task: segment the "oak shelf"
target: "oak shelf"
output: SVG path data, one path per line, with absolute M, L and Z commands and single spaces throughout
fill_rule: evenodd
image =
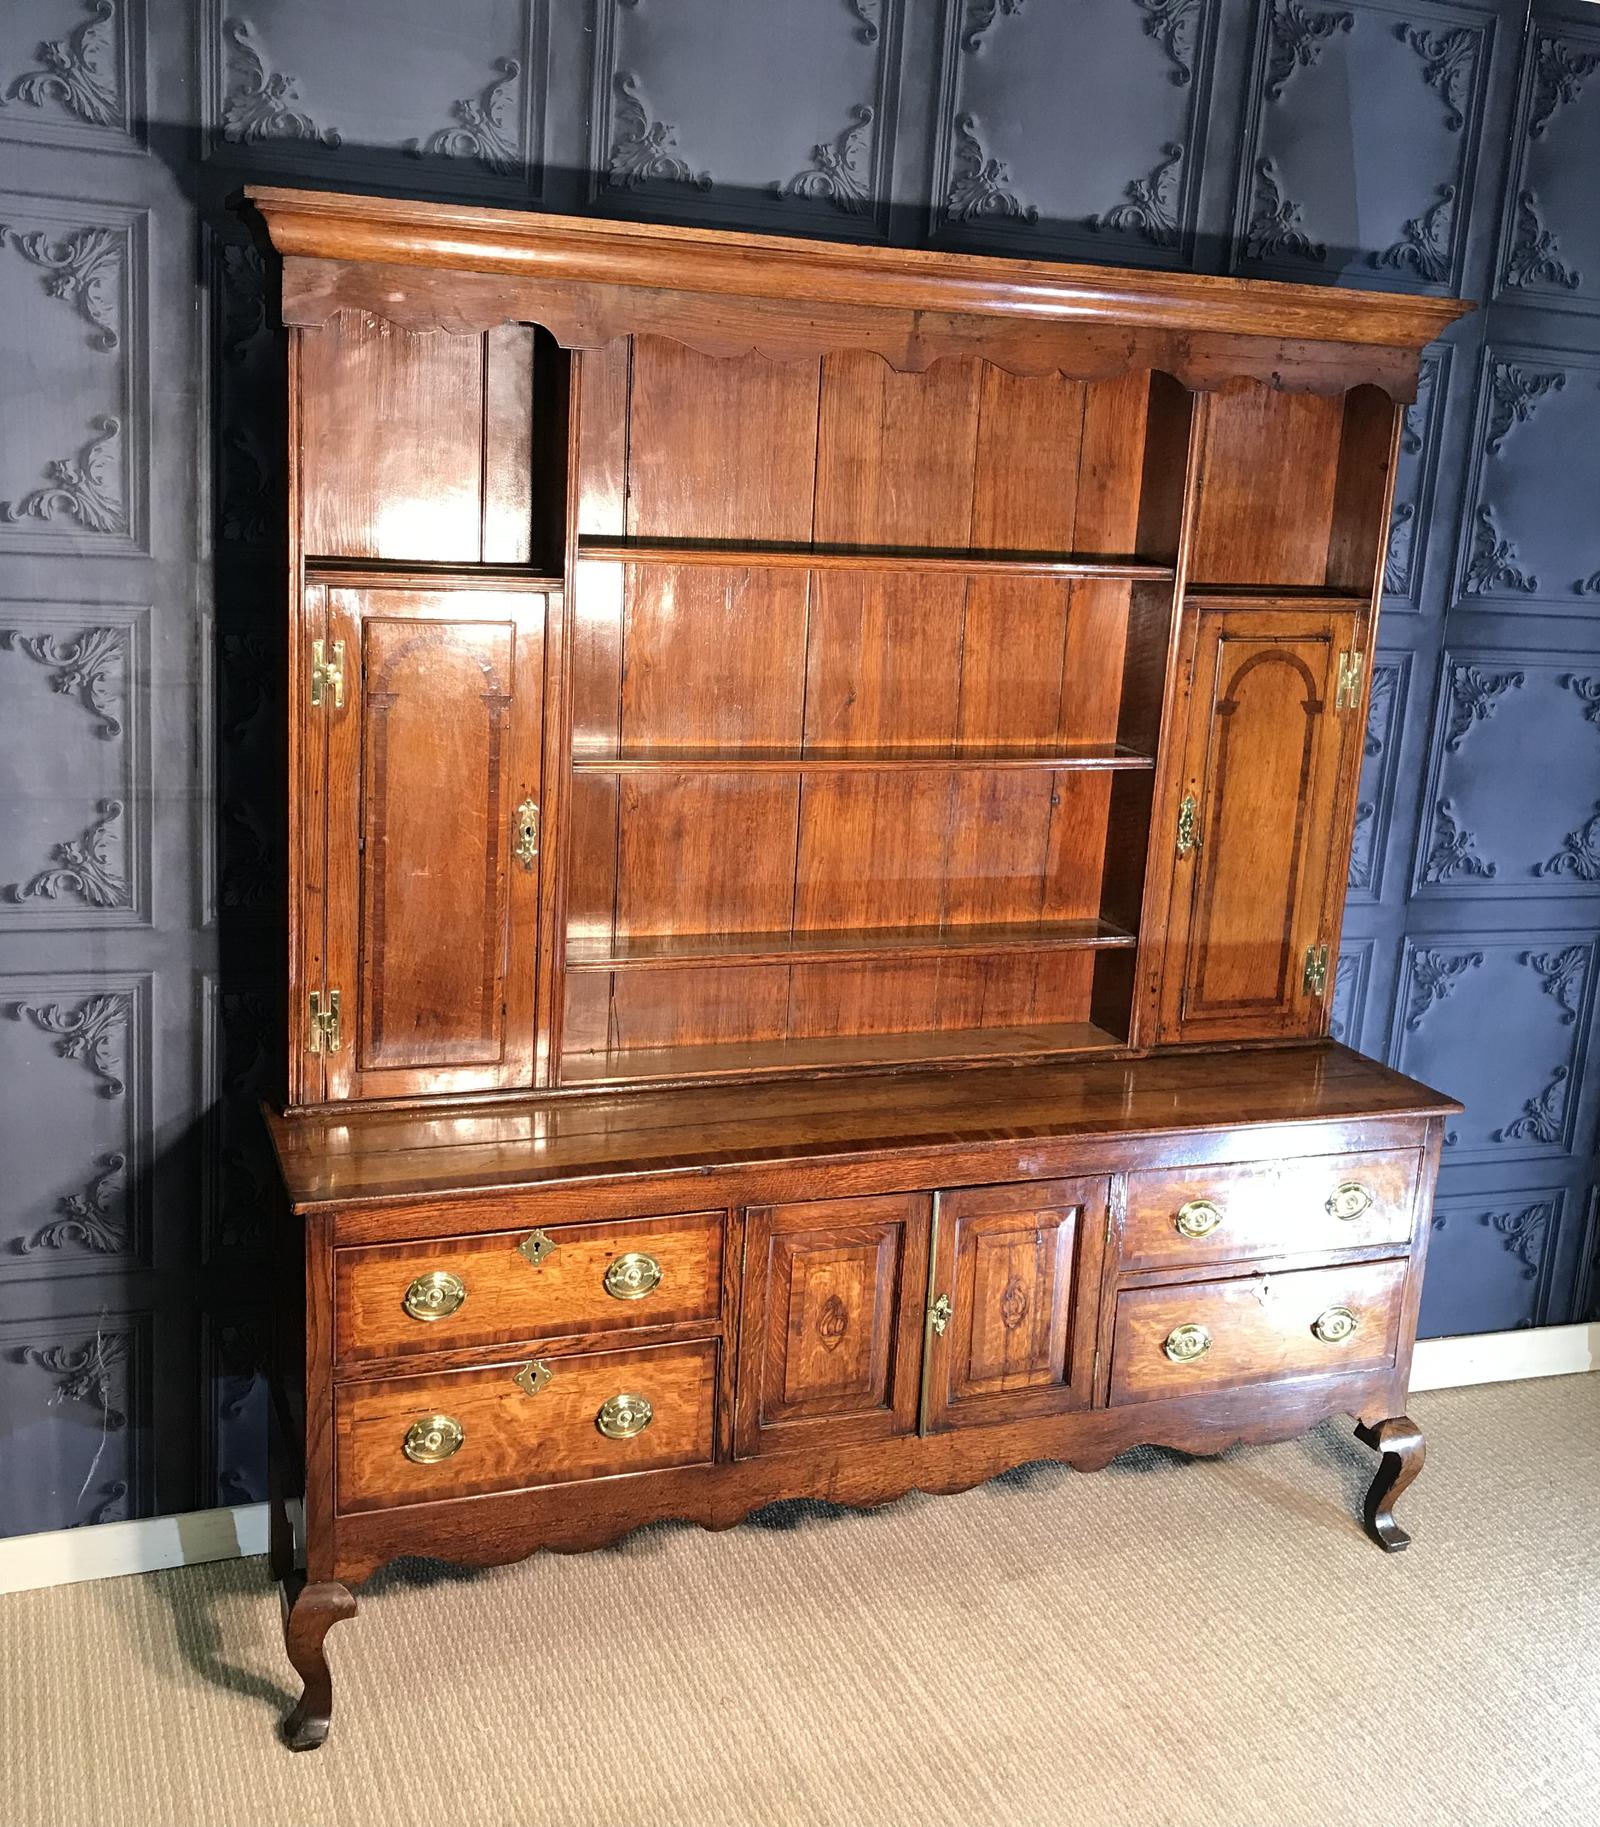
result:
M 354 588 L 404 588 L 424 590 L 489 591 L 514 590 L 545 594 L 563 589 L 563 577 L 531 566 L 465 562 L 435 563 L 411 560 L 313 555 L 304 559 L 306 584 Z
M 1358 613 L 1365 612 L 1370 605 L 1369 596 L 1335 588 L 1263 585 L 1208 585 L 1195 583 L 1187 587 L 1183 597 L 1189 609 L 1315 608 Z
M 579 539 L 577 550 L 578 559 L 704 566 L 901 571 L 1123 581 L 1172 581 L 1175 576 L 1175 565 L 1129 557 L 1097 558 L 1045 553 L 1007 554 L 927 549 L 789 545 L 736 542 L 603 540 Z
M 709 964 L 773 965 L 821 961 L 829 963 L 864 962 L 885 958 L 982 956 L 997 952 L 1032 952 L 1129 947 L 1137 945 L 1136 934 L 1102 919 L 1079 919 L 1066 921 L 904 928 L 842 929 L 828 932 L 637 935 L 613 941 L 609 937 L 568 939 L 564 956 L 567 969 L 599 971 L 704 967 Z
M 1045 746 L 975 749 L 892 747 L 873 749 L 718 749 L 714 748 L 638 749 L 611 752 L 579 751 L 571 756 L 574 772 L 601 774 L 632 772 L 850 772 L 1011 769 L 1113 771 L 1154 769 L 1154 757 L 1121 744 L 1054 744 Z

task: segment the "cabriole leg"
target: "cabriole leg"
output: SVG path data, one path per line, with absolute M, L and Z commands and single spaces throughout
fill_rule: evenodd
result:
M 334 1624 L 356 1614 L 357 1602 L 347 1587 L 335 1581 L 308 1583 L 298 1571 L 283 1582 L 284 1634 L 288 1658 L 303 1682 L 303 1695 L 283 1724 L 283 1735 L 291 1750 L 315 1749 L 327 1738 L 332 1708 L 332 1680 L 324 1649 L 325 1636 Z
M 1380 1466 L 1366 1497 L 1363 1521 L 1368 1534 L 1387 1552 L 1398 1552 L 1409 1546 L 1411 1537 L 1394 1519 L 1393 1504 L 1422 1471 L 1425 1455 L 1424 1437 L 1415 1422 L 1403 1415 L 1370 1425 L 1357 1424 L 1356 1437 L 1382 1455 Z

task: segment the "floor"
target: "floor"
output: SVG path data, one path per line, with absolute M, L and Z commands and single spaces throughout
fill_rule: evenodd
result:
M 1197 1461 L 1146 1449 L 1093 1476 L 1034 1466 L 955 1499 L 910 1498 L 874 1515 L 790 1505 L 722 1536 L 662 1525 L 605 1552 L 464 1576 L 422 1565 L 381 1576 L 330 1639 L 338 1706 L 328 1746 L 297 1758 L 276 1745 L 274 1721 L 292 1698 L 264 1563 L 238 1562 L 0 1598 L 0 1818 L 7 1827 L 275 1827 L 500 1827 L 858 1827 L 1076 1827 L 1292 1827 L 1352 1822 L 1491 1827 L 1600 1818 L 1600 1375 L 1419 1395 L 1413 1411 L 1429 1435 L 1428 1469 L 1400 1504 L 1415 1545 L 1383 1557 L 1352 1521 L 1374 1461 L 1341 1423 L 1298 1442 Z

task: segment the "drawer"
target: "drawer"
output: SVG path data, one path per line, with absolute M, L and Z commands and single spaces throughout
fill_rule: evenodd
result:
M 528 1229 L 403 1244 L 339 1249 L 335 1254 L 335 1337 L 339 1362 L 550 1337 L 578 1336 L 648 1325 L 713 1320 L 719 1311 L 724 1215 L 719 1211 Z
M 1399 1150 L 1218 1166 L 1185 1167 L 1129 1174 L 1120 1264 L 1128 1271 L 1231 1262 L 1279 1255 L 1318 1254 L 1373 1245 L 1408 1246 L 1412 1231 L 1414 1190 L 1421 1159 L 1415 1151 Z
M 1281 1378 L 1339 1373 L 1385 1366 L 1395 1360 L 1408 1262 L 1387 1260 L 1272 1275 L 1128 1290 L 1117 1295 L 1110 1395 L 1112 1405 L 1186 1396 Z
M 709 1462 L 712 1456 L 718 1342 L 708 1341 L 508 1362 L 489 1367 L 350 1383 L 336 1392 L 336 1479 L 340 1511 L 350 1512 Z

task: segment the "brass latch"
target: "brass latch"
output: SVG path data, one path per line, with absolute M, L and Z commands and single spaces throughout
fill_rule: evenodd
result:
M 332 989 L 325 992 L 312 991 L 309 995 L 308 1050 L 314 1053 L 337 1053 L 340 1049 L 340 990 Z
M 1343 651 L 1339 657 L 1335 703 L 1336 710 L 1341 711 L 1357 709 L 1361 698 L 1364 655 L 1361 651 Z
M 531 871 L 538 854 L 539 842 L 540 809 L 537 801 L 529 798 L 518 804 L 515 814 L 515 835 L 513 854 L 525 871 Z
M 1303 983 L 1305 994 L 1320 997 L 1326 989 L 1328 958 L 1328 947 L 1324 944 L 1310 947 L 1306 950 Z
M 1196 801 L 1193 793 L 1186 793 L 1180 803 L 1177 824 L 1176 849 L 1179 857 L 1187 856 L 1198 847 L 1196 833 Z
M 312 642 L 312 662 L 310 678 L 310 696 L 312 707 L 321 707 L 330 695 L 334 709 L 342 709 L 344 705 L 344 680 L 345 646 L 342 640 L 333 641 L 330 659 L 323 640 L 319 639 Z

